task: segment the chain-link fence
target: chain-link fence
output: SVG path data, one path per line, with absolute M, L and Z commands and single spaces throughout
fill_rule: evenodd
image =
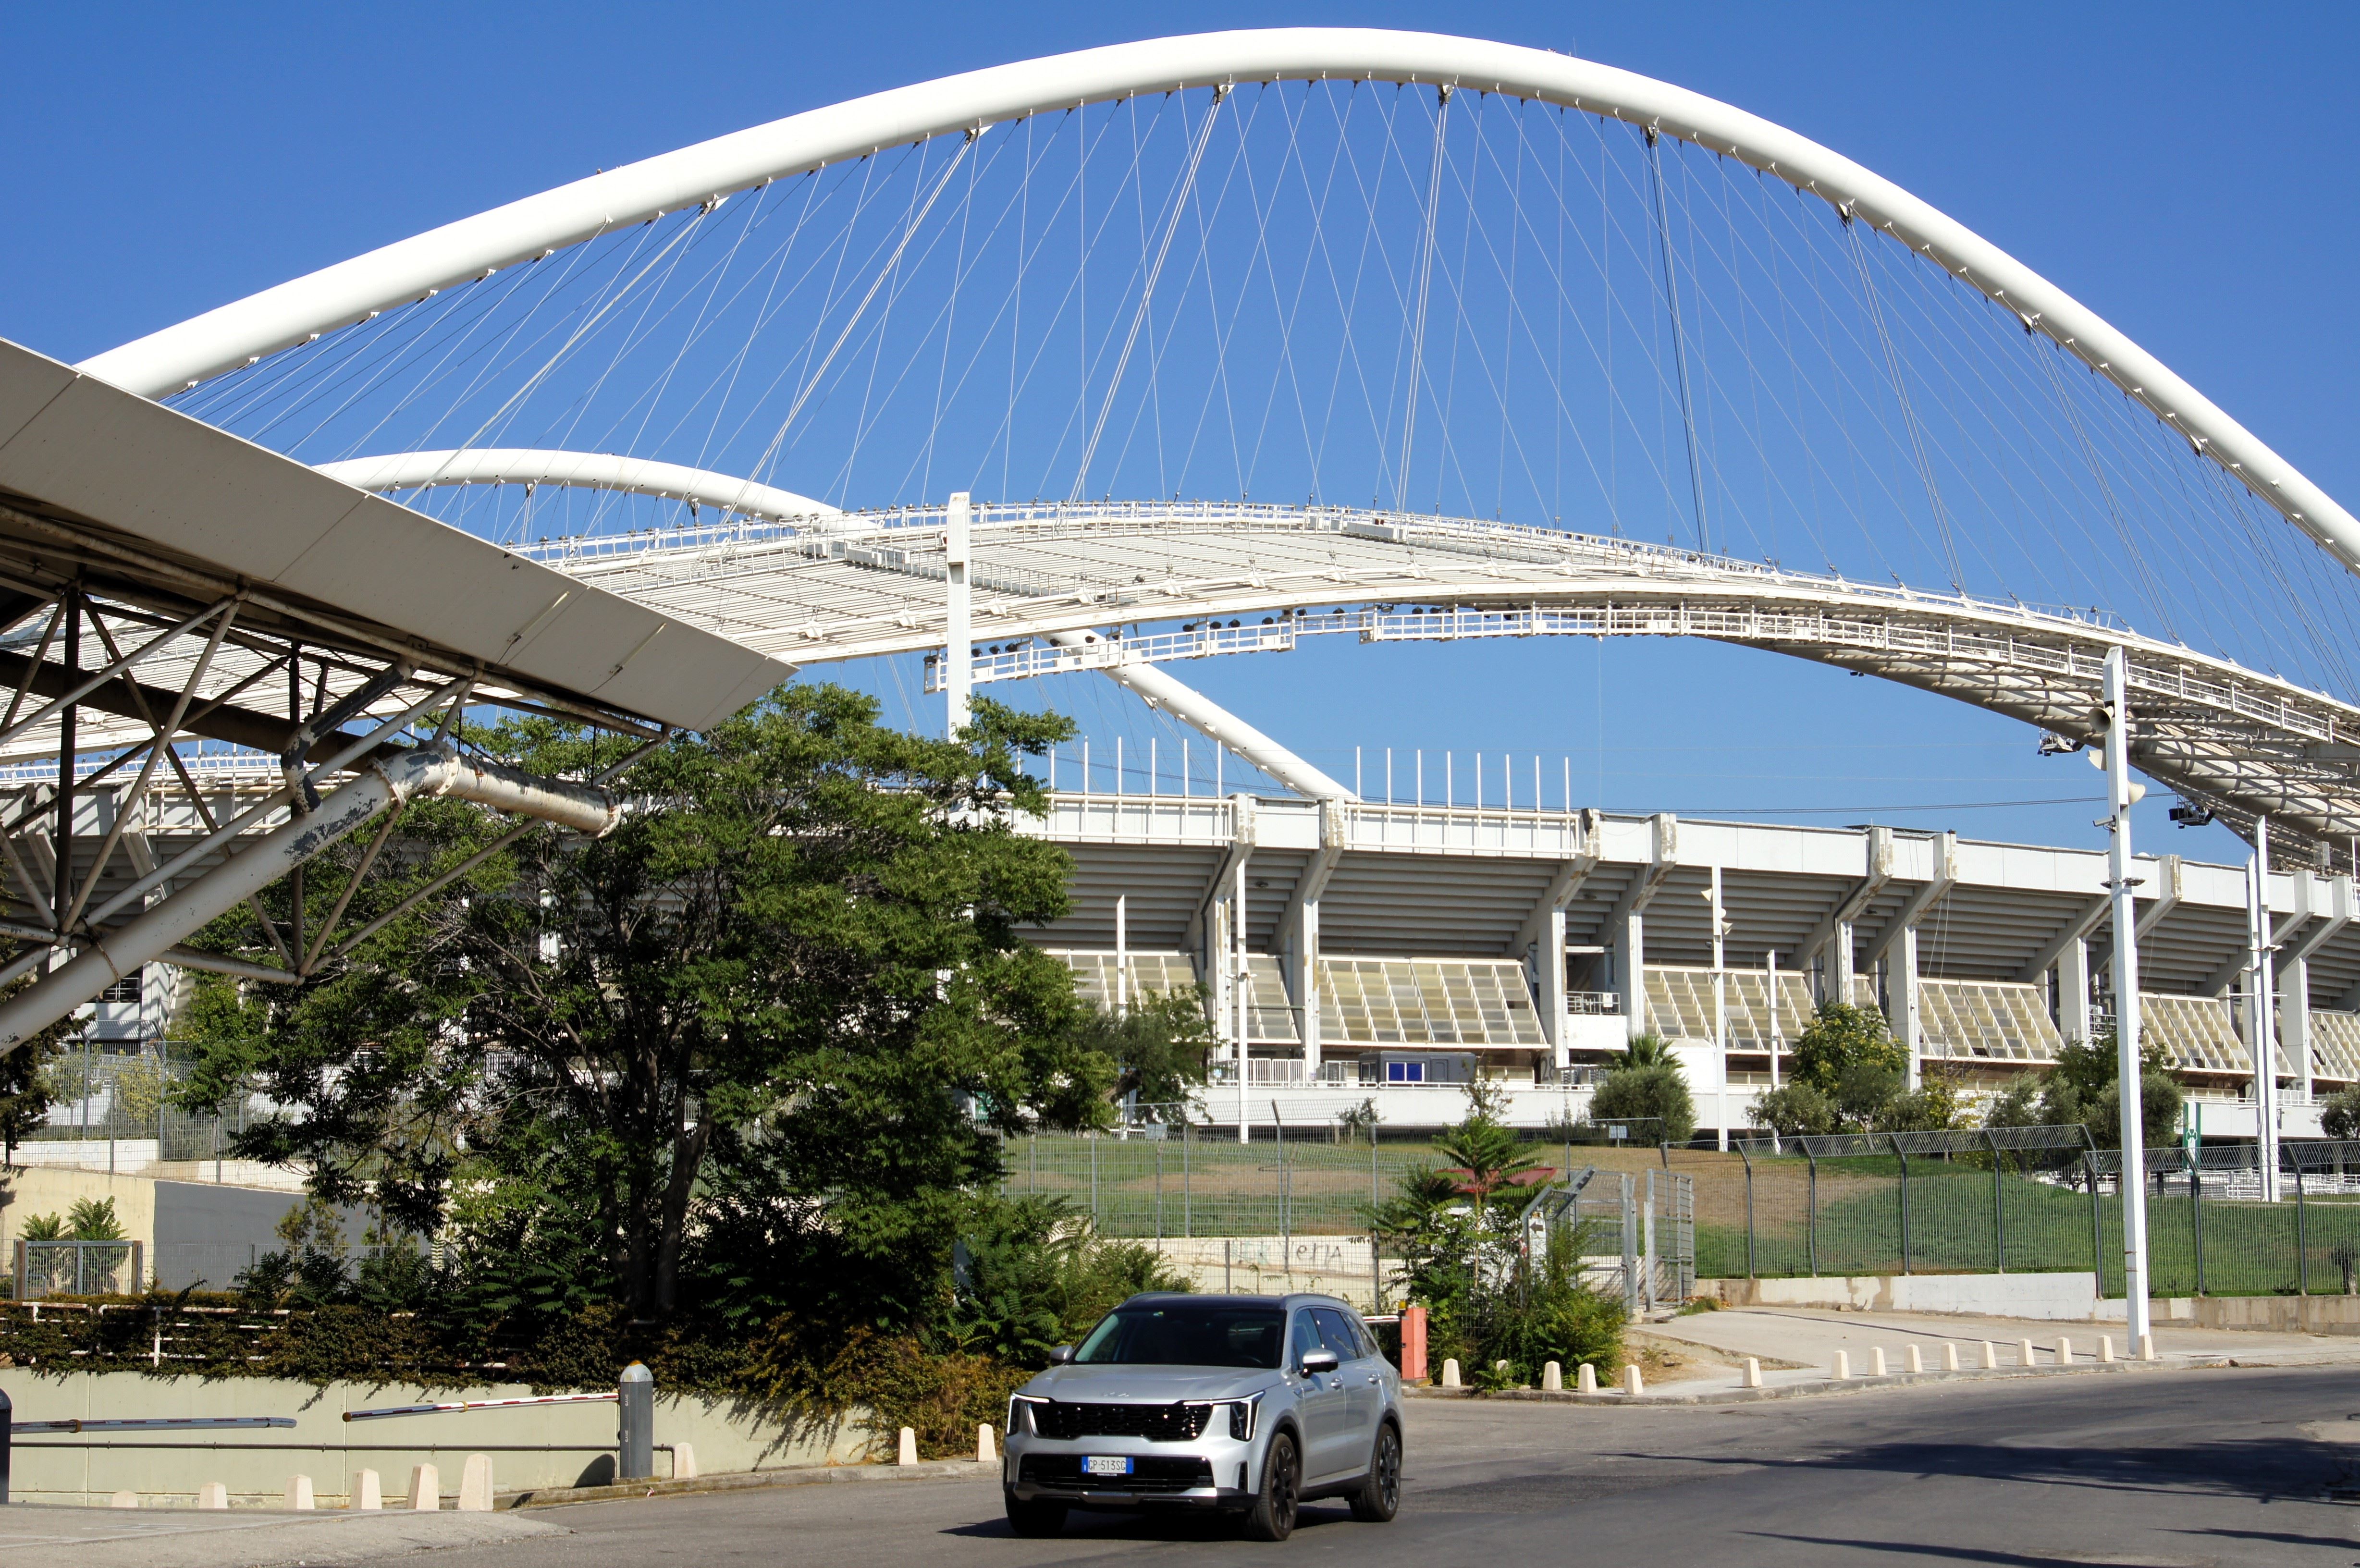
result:
M 1706 1220 L 1699 1225 L 1699 1269 L 1710 1277 L 1733 1277 L 2089 1270 L 2098 1244 L 2084 1132 L 2073 1127 L 1743 1139 L 1732 1145 L 1743 1166 L 1743 1212 L 1741 1225 Z
M 1035 1136 L 1014 1139 L 1006 1150 L 1006 1192 L 1061 1196 L 1103 1236 L 1138 1239 L 1346 1235 L 1368 1231 L 1372 1208 L 1390 1195 L 1399 1176 L 1437 1158 L 1428 1143 L 1334 1142 L 1306 1138 L 1240 1143 L 1182 1125 L 1162 1137 Z
M 130 1294 L 143 1286 L 143 1243 L 134 1240 L 19 1240 L 15 1244 L 12 1279 L 15 1300 L 40 1300 L 48 1297 Z
M 217 1115 L 190 1115 L 171 1104 L 178 1087 L 191 1074 L 191 1062 L 176 1057 L 172 1041 L 157 1041 L 137 1050 L 104 1049 L 98 1041 L 73 1041 L 42 1070 L 51 1103 L 43 1123 L 25 1135 L 18 1150 L 24 1163 L 44 1163 L 46 1156 L 89 1168 L 104 1159 L 109 1168 L 138 1168 L 151 1162 L 219 1160 L 255 1113 L 254 1103 L 242 1097 Z M 105 1156 L 83 1146 L 62 1151 L 50 1145 L 108 1145 Z

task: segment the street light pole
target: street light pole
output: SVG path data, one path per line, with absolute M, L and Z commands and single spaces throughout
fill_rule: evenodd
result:
M 2109 884 L 2114 933 L 2113 973 L 2115 1009 L 2120 1115 L 2121 1190 L 2127 1335 L 2135 1356 L 2142 1353 L 2150 1331 L 2141 1080 L 2139 987 L 2132 855 L 2130 808 L 2143 789 L 2135 789 L 2129 778 L 2126 653 L 2118 645 L 2106 654 L 2104 682 L 2109 721 L 2103 744 L 2110 811 Z

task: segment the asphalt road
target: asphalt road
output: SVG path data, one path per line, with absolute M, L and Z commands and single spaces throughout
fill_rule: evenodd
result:
M 1413 1403 L 1404 1511 L 1393 1525 L 1355 1524 L 1340 1505 L 1315 1505 L 1285 1545 L 1251 1545 L 1197 1520 L 1076 1513 L 1060 1541 L 1019 1541 L 1006 1530 L 996 1484 L 964 1480 L 806 1487 L 535 1510 L 574 1534 L 435 1552 L 435 1568 L 721 1568 L 738 1563 L 819 1562 L 834 1568 L 1273 1560 L 1479 1568 L 1506 1563 L 1713 1562 L 1747 1566 L 1954 1563 L 2006 1566 L 2360 1563 L 2360 1504 L 2331 1500 L 2330 1488 L 2360 1481 L 2360 1445 L 2333 1443 L 2360 1410 L 2360 1369 L 2228 1369 L 1924 1387 L 1715 1409 L 1622 1410 L 1476 1401 Z

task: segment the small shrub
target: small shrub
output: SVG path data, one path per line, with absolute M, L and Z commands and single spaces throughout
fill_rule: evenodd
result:
M 1599 1121 L 1655 1117 L 1662 1123 L 1662 1138 L 1668 1143 L 1684 1144 L 1694 1135 L 1695 1118 L 1693 1101 L 1684 1077 L 1677 1063 L 1666 1063 L 1621 1067 L 1608 1073 L 1595 1090 L 1590 1107 L 1592 1118 Z

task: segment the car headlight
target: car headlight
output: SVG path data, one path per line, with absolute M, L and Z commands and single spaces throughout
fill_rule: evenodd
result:
M 1229 1436 L 1234 1441 L 1250 1442 L 1255 1434 L 1259 1407 L 1262 1395 L 1257 1393 L 1241 1399 L 1206 1402 L 1209 1412 L 1207 1427 L 1210 1429 L 1214 1420 L 1226 1412 Z
M 1010 1399 L 1006 1430 L 1011 1436 L 1020 1432 L 1035 1433 L 1037 1430 L 1033 1423 L 1031 1413 L 1032 1407 L 1046 1405 L 1051 1402 L 1047 1399 L 1018 1393 L 1011 1395 Z

